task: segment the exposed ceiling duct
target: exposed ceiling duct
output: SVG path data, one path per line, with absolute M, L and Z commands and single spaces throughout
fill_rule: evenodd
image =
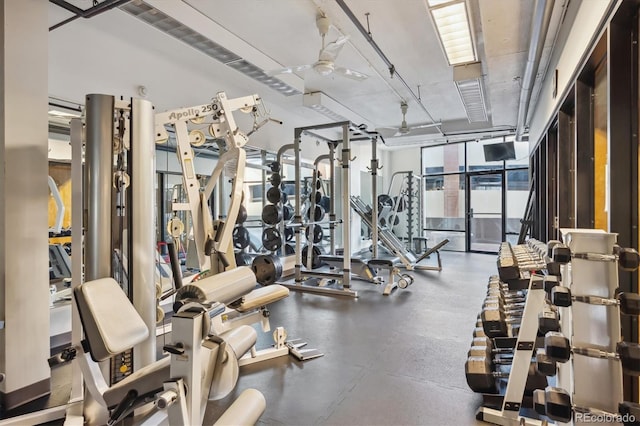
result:
M 480 62 L 477 62 L 469 64 L 456 66 L 453 69 L 453 78 L 467 115 L 467 117 L 470 123 L 484 122 L 488 121 L 488 117 L 484 92 L 483 83 L 482 67 Z
M 135 0 L 120 7 L 120 9 L 132 15 L 159 30 L 175 38 L 247 76 L 286 96 L 301 95 L 300 91 L 281 80 L 266 73 L 263 69 L 182 23 L 170 16 L 140 0 Z
M 534 7 L 534 14 L 531 25 L 530 34 L 530 40 L 526 65 L 520 93 L 516 130 L 516 141 L 521 141 L 525 132 L 526 121 L 533 88 L 534 87 L 539 66 L 554 5 L 554 0 L 536 0 Z

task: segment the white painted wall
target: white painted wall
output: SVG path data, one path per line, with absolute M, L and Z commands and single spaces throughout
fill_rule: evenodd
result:
M 547 72 L 543 79 L 540 94 L 536 104 L 530 112 L 530 150 L 532 151 L 557 111 L 560 103 L 565 97 L 579 71 L 598 40 L 606 24 L 611 17 L 620 0 L 583 0 L 583 1 L 570 1 L 567 17 L 575 16 L 574 20 L 566 19 L 562 27 L 555 50 L 552 54 Z M 558 72 L 557 83 L 557 96 L 553 98 L 553 87 L 554 75 L 556 68 Z

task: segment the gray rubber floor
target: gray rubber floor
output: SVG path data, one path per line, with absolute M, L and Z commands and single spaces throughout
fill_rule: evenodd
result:
M 489 276 L 496 273 L 495 255 L 442 252 L 443 272 L 415 272 L 416 281 L 409 289 L 395 291 L 389 296 L 383 296 L 381 287 L 361 281 L 353 282 L 353 289 L 358 291 L 359 299 L 354 299 L 294 292 L 286 299 L 271 306 L 271 327 L 284 326 L 289 336 L 302 338 L 325 354 L 322 358 L 300 362 L 289 356 L 242 368 L 239 382 L 235 392 L 224 400 L 208 405 L 204 424 L 211 424 L 243 389 L 252 388 L 260 389 L 267 401 L 267 407 L 259 423 L 274 425 L 478 425 L 474 415 L 482 399 L 467 388 L 464 373 L 464 365 L 476 318 L 484 297 Z M 260 342 L 264 348 L 269 342 L 265 339 Z

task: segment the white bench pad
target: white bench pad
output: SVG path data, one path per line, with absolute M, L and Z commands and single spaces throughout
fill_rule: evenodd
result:
M 289 289 L 281 285 L 271 285 L 256 289 L 243 296 L 242 301 L 236 310 L 240 312 L 244 312 L 264 306 L 282 299 L 288 297 L 289 293 Z

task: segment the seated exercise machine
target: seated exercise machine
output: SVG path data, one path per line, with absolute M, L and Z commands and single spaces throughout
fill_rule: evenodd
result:
M 201 278 L 211 277 L 225 271 L 232 271 L 237 267 L 234 250 L 233 231 L 241 209 L 246 153 L 244 147 L 248 141 L 248 136 L 273 119 L 258 120 L 259 115 L 265 113 L 261 108 L 261 98 L 257 95 L 229 99 L 224 92 L 219 92 L 210 104 L 178 109 L 155 114 L 155 139 L 158 144 L 168 139 L 167 125 L 175 134 L 178 158 L 183 172 L 183 186 L 186 192 L 187 203 L 173 203 L 173 211 L 185 210 L 190 213 Z M 236 326 L 260 323 L 264 332 L 270 331 L 269 312 L 266 306 L 288 296 L 288 290 L 281 286 L 270 286 L 247 293 L 241 301 L 225 307 L 225 312 L 214 320 L 214 332 L 218 334 L 228 331 Z M 214 138 L 223 138 L 226 142 L 215 167 L 203 188 L 196 175 L 194 167 L 195 156 L 192 146 L 201 146 L 205 141 L 205 130 Z M 224 217 L 213 221 L 209 201 L 214 190 L 221 180 L 223 173 L 232 180 L 230 201 Z M 243 363 L 255 362 L 287 354 L 288 350 L 285 340 L 286 333 L 279 327 L 274 334 L 275 347 L 252 353 Z M 254 118 L 253 129 L 247 133 L 242 132 L 237 126 L 232 113 L 238 110 L 252 114 Z M 201 301 L 203 295 L 196 290 L 201 284 L 193 283 L 177 291 L 176 298 L 191 292 Z
M 145 324 L 115 280 L 108 278 L 85 282 L 74 289 L 74 299 L 86 334 L 79 351 L 85 352 L 78 358 L 90 395 L 103 407 L 110 411 L 108 424 L 115 424 L 141 405 L 153 403 L 156 408 L 140 417 L 140 424 L 202 424 L 207 400 L 216 400 L 226 397 L 233 389 L 237 381 L 239 366 L 237 360 L 252 348 L 257 338 L 255 330 L 248 326 L 241 326 L 216 336 L 210 334 L 211 321 L 224 312 L 224 305 L 215 299 L 226 300 L 240 299 L 254 276 L 248 267 L 221 274 L 198 289 L 206 288 L 205 300 L 185 299 L 173 317 L 172 343 L 162 348 L 171 355 L 139 369 L 112 386 L 107 385 L 98 364 L 133 347 L 146 339 L 149 333 Z M 265 409 L 265 399 L 257 390 L 245 390 L 222 417 L 234 424 L 254 424 Z

